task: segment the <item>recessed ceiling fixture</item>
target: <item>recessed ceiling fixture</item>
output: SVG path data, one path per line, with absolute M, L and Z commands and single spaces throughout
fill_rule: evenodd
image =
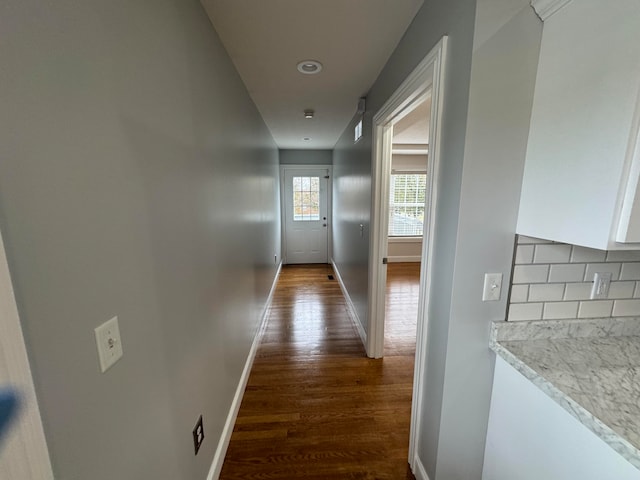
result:
M 304 137 L 303 140 L 305 141 L 309 141 L 312 139 L 309 137 Z
M 300 73 L 310 75 L 319 73 L 323 67 L 321 63 L 315 60 L 303 60 L 297 64 L 297 68 Z
M 304 118 L 307 119 L 312 119 L 314 116 L 314 110 L 310 109 L 306 109 L 304 112 Z

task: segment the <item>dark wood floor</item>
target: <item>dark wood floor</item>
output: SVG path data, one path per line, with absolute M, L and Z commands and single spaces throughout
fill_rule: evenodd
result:
M 415 353 L 416 330 L 420 269 L 420 263 L 389 263 L 387 268 L 386 314 L 385 327 L 385 345 L 384 356 L 392 356 L 407 355 L 413 358 Z
M 222 470 L 220 479 L 302 479 L 315 480 L 338 479 L 414 479 L 407 465 L 407 459 L 415 341 L 415 307 L 407 307 L 404 303 L 416 303 L 416 298 L 409 300 L 412 289 L 408 276 L 413 276 L 413 283 L 418 282 L 416 267 L 404 269 L 401 264 L 389 264 L 389 300 L 399 308 L 389 307 L 389 321 L 386 325 L 389 340 L 385 347 L 385 358 L 380 360 L 367 359 L 360 340 L 348 316 L 345 302 L 337 281 L 328 279 L 327 274 L 332 273 L 327 266 L 288 266 L 283 269 L 276 290 L 265 333 L 254 363 Z M 413 331 L 412 337 L 402 341 L 402 334 Z M 413 330 L 405 318 L 413 314 Z

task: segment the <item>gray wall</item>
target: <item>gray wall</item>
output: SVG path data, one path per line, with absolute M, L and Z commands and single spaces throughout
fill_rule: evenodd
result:
M 474 0 L 426 1 L 367 97 L 368 111 L 365 117 L 365 138 L 354 146 L 350 139 L 353 123 L 346 130 L 334 153 L 334 221 L 343 208 L 350 207 L 368 221 L 370 209 L 370 189 L 340 189 L 340 179 L 358 178 L 361 186 L 370 182 L 371 142 L 371 118 L 408 74 L 445 33 L 449 36 L 441 147 L 442 155 L 433 272 L 437 281 L 432 285 L 427 352 L 426 393 L 423 409 L 422 437 L 419 441 L 419 456 L 432 480 L 468 480 L 481 478 L 493 367 L 488 347 L 489 323 L 505 316 L 506 293 L 497 304 L 480 302 L 484 272 L 503 272 L 508 284 L 519 195 L 541 29 L 539 21 L 528 5 L 510 22 L 501 17 L 497 27 L 482 25 L 485 43 L 473 45 L 476 4 Z M 368 240 L 356 235 L 354 222 L 336 222 L 334 233 L 334 250 L 337 262 L 351 296 L 359 299 L 361 319 L 366 323 L 366 295 Z M 495 2 L 479 0 L 479 8 L 492 7 Z M 488 15 L 489 22 L 495 21 L 495 15 Z
M 436 479 L 480 479 L 488 416 L 494 357 L 487 349 L 490 321 L 504 320 L 514 244 L 514 238 L 542 27 L 539 19 L 526 1 L 519 0 L 523 8 L 514 18 L 506 23 L 484 44 L 474 46 L 466 137 L 451 304 L 436 473 Z M 500 302 L 481 302 L 483 275 L 488 272 L 503 272 L 503 289 Z M 485 2 L 480 0 L 477 8 L 482 8 Z
M 360 117 L 354 119 L 342 134 L 333 151 L 333 195 L 332 199 L 333 215 L 333 260 L 354 305 L 356 312 L 364 330 L 367 331 L 368 308 L 367 303 L 368 262 L 370 231 L 371 199 L 371 127 L 372 113 L 365 112 L 363 124 L 363 136 L 355 145 L 353 141 L 353 129 Z M 364 225 L 362 231 L 360 225 Z
M 356 297 L 361 308 L 358 313 L 364 324 L 368 321 L 366 302 L 366 287 L 368 279 L 369 222 L 371 195 L 371 119 L 414 68 L 445 34 L 449 36 L 449 51 L 447 61 L 447 79 L 445 87 L 442 146 L 443 160 L 440 171 L 441 192 L 439 200 L 438 225 L 436 235 L 434 273 L 439 279 L 434 285 L 430 316 L 433 320 L 429 335 L 433 340 L 428 347 L 429 361 L 428 395 L 425 402 L 425 437 L 421 440 L 422 459 L 432 480 L 435 478 L 443 384 L 456 238 L 465 132 L 475 8 L 475 0 L 425 0 L 424 4 L 368 94 L 363 139 L 354 146 L 351 133 L 357 118 L 349 125 L 334 152 L 334 221 L 345 203 L 356 205 L 366 223 L 366 238 L 359 239 L 354 224 L 334 224 L 334 255 L 351 297 Z M 346 188 L 342 192 L 338 187 L 343 176 L 348 179 L 356 164 L 362 188 L 356 191 Z
M 0 4 L 2 27 L 0 35 L 0 218 L 56 478 L 67 480 L 168 480 L 205 478 L 275 274 L 274 253 L 280 255 L 278 150 L 197 0 L 42 2 L 38 0 L 6 0 Z M 118 314 L 125 356 L 104 375 L 99 372 L 93 328 Z M 193 455 L 191 432 L 198 415 L 204 414 L 206 437 L 199 456 Z
M 281 149 L 279 152 L 280 164 L 285 165 L 332 165 L 332 150 L 307 150 Z

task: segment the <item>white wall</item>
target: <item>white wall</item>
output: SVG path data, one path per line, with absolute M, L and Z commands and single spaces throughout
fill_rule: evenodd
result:
M 482 479 L 487 480 L 600 480 L 604 479 L 631 480 L 640 480 L 640 471 L 527 379 L 498 356 L 496 362 L 495 381 L 493 389 L 490 418 Z
M 285 149 L 281 149 L 279 152 L 279 161 L 281 165 L 286 165 L 290 164 L 299 165 L 332 165 L 332 150 L 307 150 Z
M 392 154 L 392 171 L 409 172 L 419 172 L 426 173 L 427 169 L 427 155 L 418 155 L 396 154 Z
M 198 0 L 44 2 L 37 0 L 6 0 L 0 3 L 0 111 L 0 221 L 56 478 L 67 480 L 166 480 L 205 479 L 275 274 L 274 253 L 280 255 L 278 152 L 269 133 Z M 124 357 L 103 375 L 99 372 L 93 329 L 116 314 L 119 318 Z M 199 455 L 194 457 L 191 432 L 200 413 L 204 415 L 205 440 Z

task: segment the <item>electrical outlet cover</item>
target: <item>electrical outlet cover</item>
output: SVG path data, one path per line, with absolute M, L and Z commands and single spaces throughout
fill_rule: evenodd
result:
M 608 298 L 610 286 L 612 278 L 612 272 L 595 272 L 594 277 L 593 284 L 590 296 L 590 299 L 604 299 Z
M 100 365 L 102 374 L 107 370 L 122 357 L 123 351 L 118 322 L 118 317 L 116 316 L 94 329 L 96 341 Z
M 203 418 L 201 414 L 192 432 L 194 445 L 195 455 L 197 455 L 204 439 Z

